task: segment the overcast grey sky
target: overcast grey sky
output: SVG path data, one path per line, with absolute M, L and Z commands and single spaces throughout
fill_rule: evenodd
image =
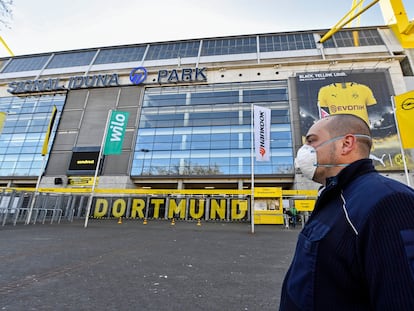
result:
M 19 55 L 96 47 L 173 40 L 232 35 L 253 34 L 299 30 L 328 29 L 338 22 L 351 8 L 352 0 L 242 0 L 150 0 L 142 1 L 120 0 L 71 0 L 67 1 L 47 0 L 14 0 L 13 19 L 10 24 L 11 29 L 0 29 L 1 35 L 15 55 Z M 385 24 L 378 3 L 361 16 L 361 26 L 380 25 Z M 414 0 L 403 0 L 409 19 L 414 18 Z M 7 51 L 1 44 L 0 49 L 0 57 L 10 56 Z M 366 0 L 367 5 L 372 0 Z

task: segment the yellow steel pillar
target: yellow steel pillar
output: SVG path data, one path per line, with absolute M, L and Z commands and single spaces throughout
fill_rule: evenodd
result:
M 383 16 L 385 22 L 393 31 L 400 42 L 403 48 L 414 48 L 414 21 L 410 21 L 405 10 L 402 0 L 380 0 L 380 5 Z
M 369 9 L 374 5 L 380 1 L 381 0 L 374 0 L 364 8 L 359 8 L 359 12 L 355 14 L 355 10 L 360 6 L 363 1 L 363 0 L 359 1 L 361 2 L 356 3 L 348 13 L 334 26 L 321 38 L 319 42 L 322 43 L 329 39 L 331 37 L 337 32 L 347 25 L 362 14 Z
M 6 49 L 11 56 L 14 56 L 14 54 L 8 46 L 7 44 L 1 36 L 0 37 L 0 41 Z

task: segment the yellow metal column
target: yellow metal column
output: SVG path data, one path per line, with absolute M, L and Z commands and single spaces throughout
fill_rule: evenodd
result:
M 0 41 L 6 49 L 11 56 L 14 56 L 13 52 L 11 50 L 8 46 L 7 44 L 1 36 L 0 37 Z
M 402 0 L 380 0 L 380 5 L 384 20 L 386 24 L 390 26 L 393 31 L 400 42 L 403 48 L 414 48 L 414 21 L 409 21 L 406 11 L 403 4 Z

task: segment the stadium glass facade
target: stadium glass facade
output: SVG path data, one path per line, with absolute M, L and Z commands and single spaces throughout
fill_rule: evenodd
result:
M 161 176 L 166 175 L 222 175 L 251 175 L 251 106 L 257 104 L 272 110 L 271 124 L 271 161 L 258 163 L 254 173 L 263 174 L 294 174 L 293 161 L 292 136 L 286 83 L 274 81 L 263 83 L 238 83 L 191 87 L 185 86 L 170 89 L 152 88 L 145 91 L 131 173 L 132 176 L 149 175 Z
M 0 111 L 6 113 L 6 117 L 0 137 L 0 176 L 5 177 L 11 177 L 16 176 L 25 177 L 38 176 L 41 171 L 43 160 L 41 153 L 53 106 L 56 106 L 58 111 L 62 111 L 64 103 L 65 96 L 61 95 L 53 96 L 31 97 L 8 97 L 0 98 Z M 53 140 L 56 131 L 53 131 L 50 139 Z M 56 116 L 58 121 L 61 113 Z

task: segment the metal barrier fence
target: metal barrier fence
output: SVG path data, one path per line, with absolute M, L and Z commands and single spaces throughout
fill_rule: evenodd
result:
M 18 223 L 29 223 L 33 224 L 40 223 L 44 224 L 45 222 L 52 223 L 60 223 L 62 219 L 72 222 L 74 218 L 84 218 L 86 213 L 86 206 L 89 195 L 60 194 L 50 193 L 38 193 L 27 191 L 3 190 L 0 194 L 0 222 L 2 226 L 9 224 L 15 225 Z M 36 195 L 36 199 L 32 208 L 31 205 Z M 28 218 L 30 214 L 30 220 Z

